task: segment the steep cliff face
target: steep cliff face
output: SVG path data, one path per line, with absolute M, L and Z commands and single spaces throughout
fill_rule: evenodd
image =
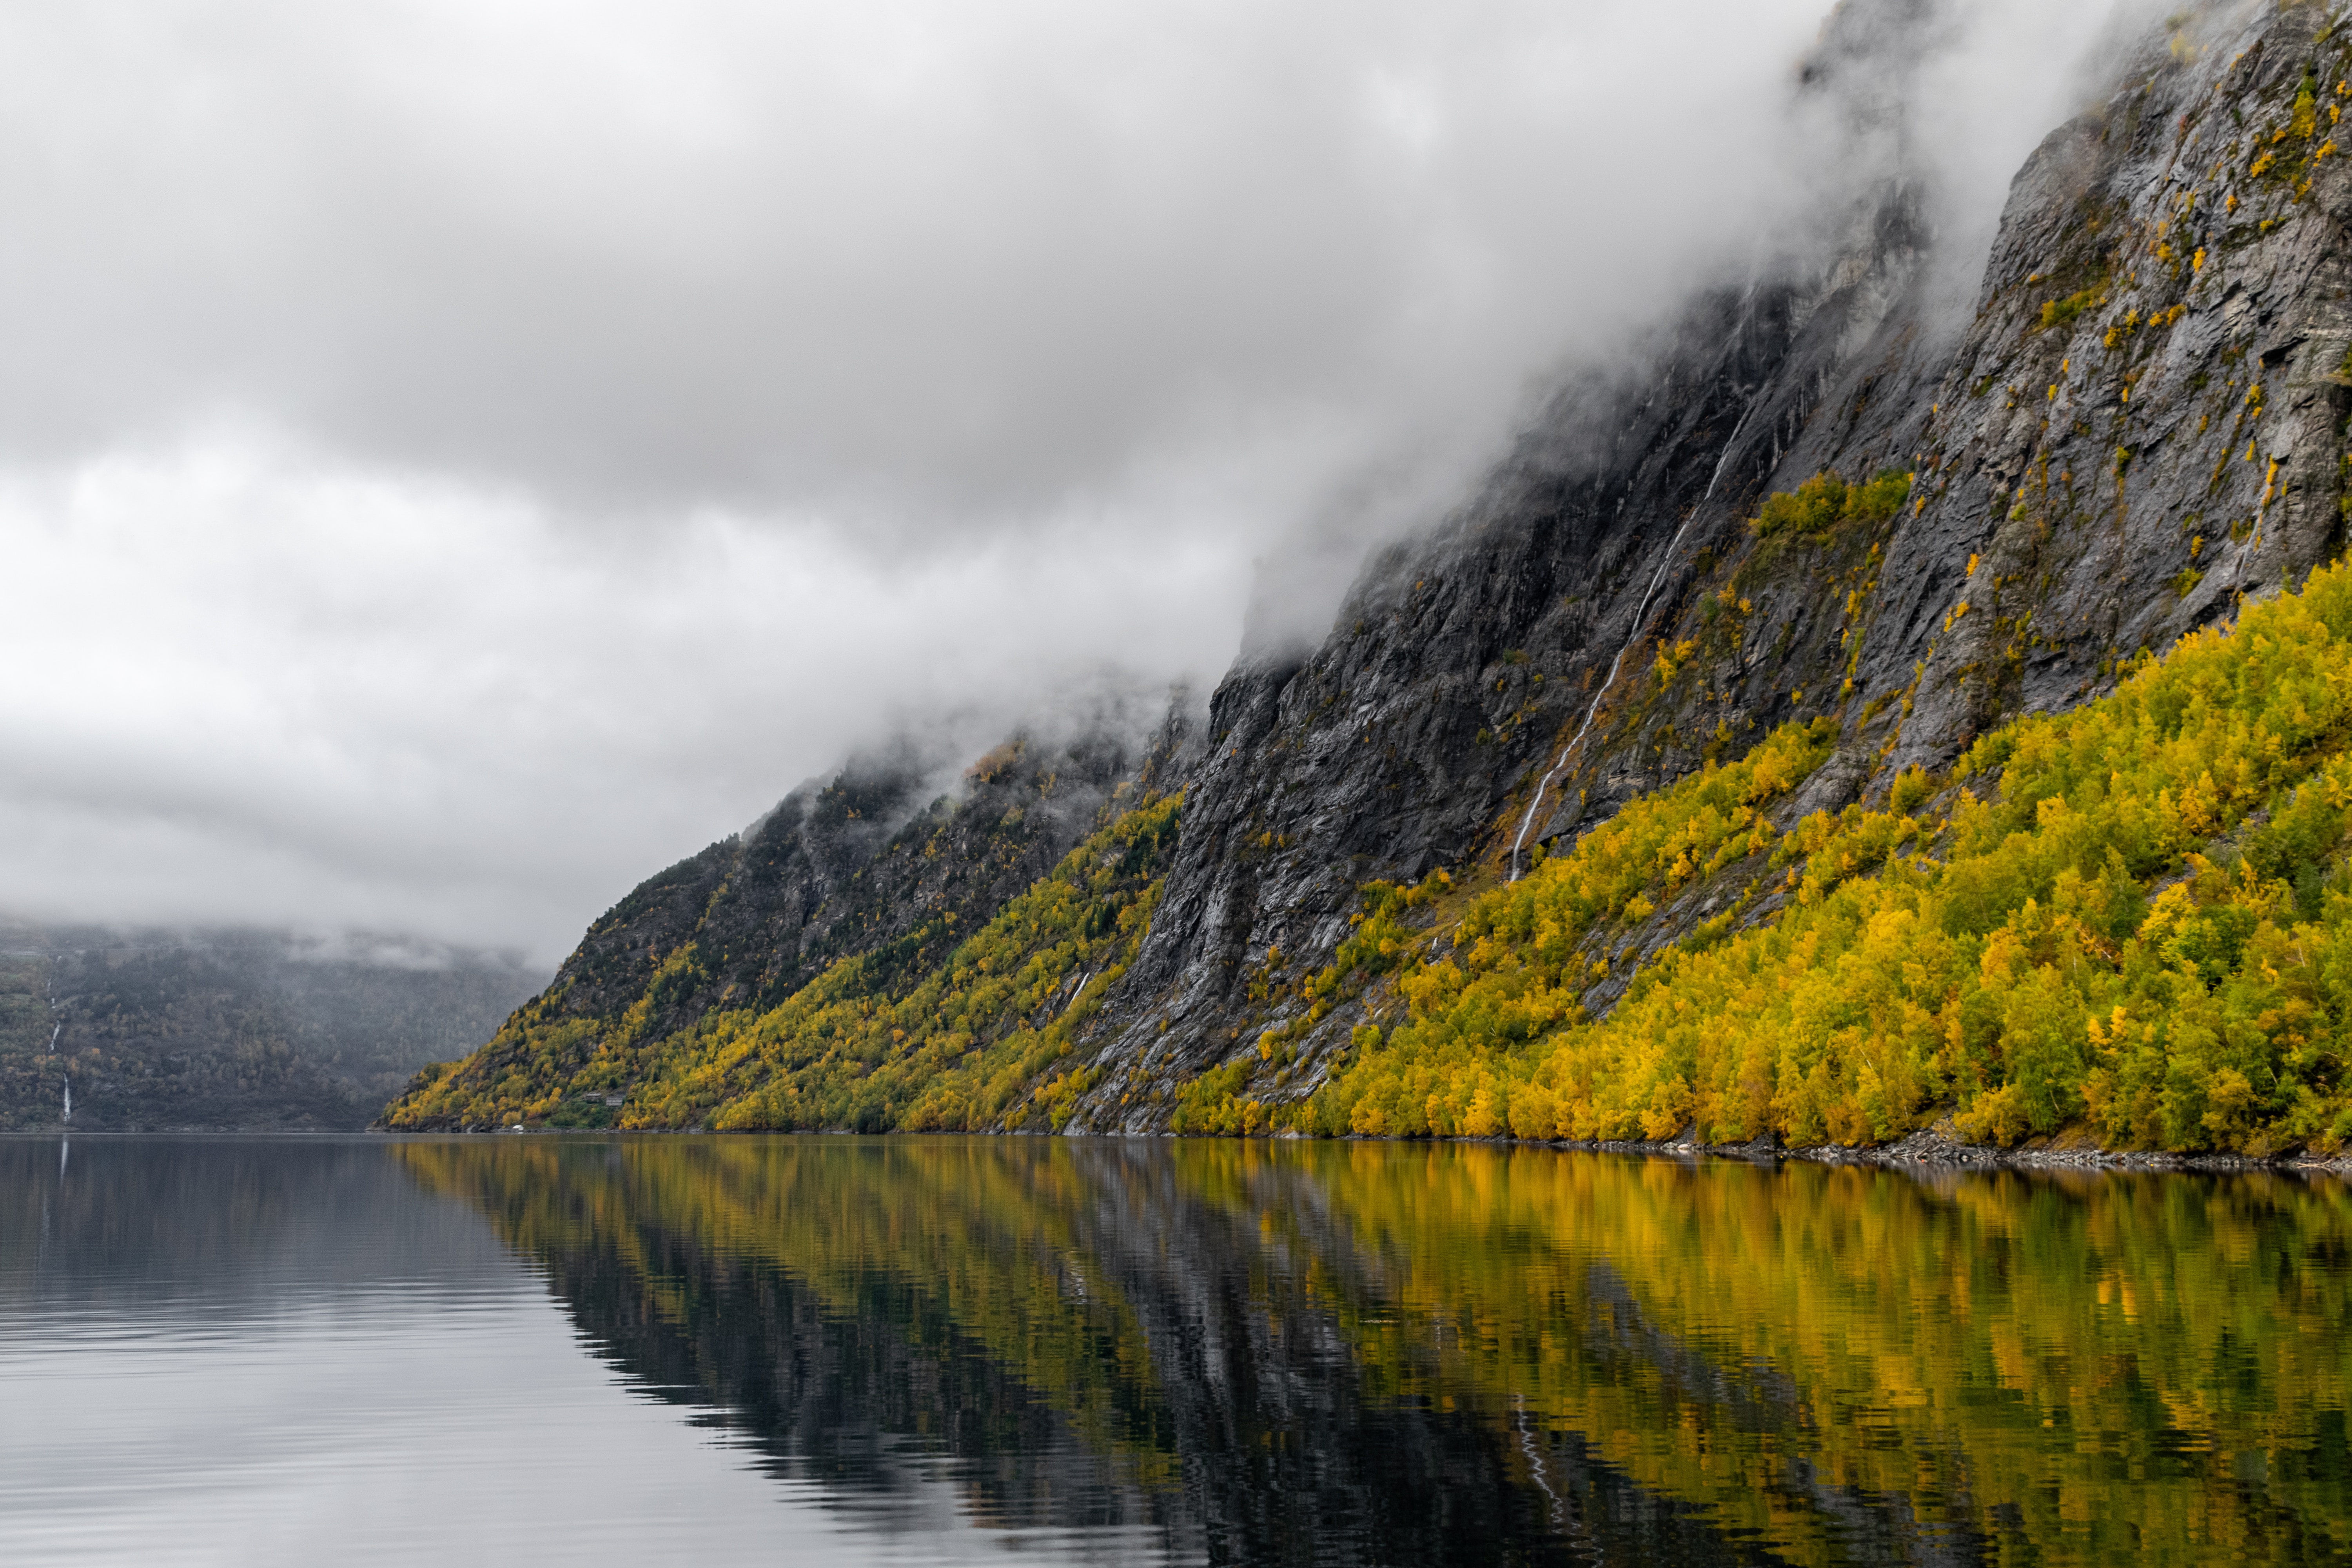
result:
M 2352 264 L 2343 247 L 2352 190 L 2336 140 L 2352 56 L 2322 7 L 2242 7 L 2171 39 L 2105 108 L 2053 132 L 2018 178 L 1973 329 L 1938 387 L 1927 434 L 1932 503 L 1889 551 L 1887 578 L 1911 585 L 1888 616 L 1883 667 L 1910 657 L 1927 661 L 1893 761 L 1944 761 L 1995 712 L 2065 706 L 2102 688 L 2116 661 L 2226 615 L 2238 598 L 2291 585 L 2341 548 Z
M 1508 875 L 1511 857 L 1576 829 L 1798 710 L 1790 692 L 1836 657 L 1836 621 L 1822 614 L 1819 563 L 1792 561 L 1749 590 L 1760 602 L 1746 642 L 1709 671 L 1714 686 L 1689 713 L 1661 713 L 1648 696 L 1654 638 L 1691 609 L 1708 568 L 1744 545 L 1744 508 L 1811 411 L 1860 378 L 1854 341 L 1899 357 L 1885 319 L 1916 262 L 1907 201 L 1895 192 L 1869 230 L 1873 246 L 1861 267 L 1807 289 L 1782 283 L 1710 300 L 1661 352 L 1656 380 L 1590 384 L 1567 393 L 1479 500 L 1427 542 L 1390 552 L 1365 572 L 1324 647 L 1294 668 L 1261 665 L 1236 670 L 1213 700 L 1204 760 L 1191 784 L 1184 842 L 1159 918 L 1122 1005 L 1137 1024 L 1110 1050 L 1121 1065 L 1089 1103 L 1106 1125 L 1146 1128 L 1165 1120 L 1167 1085 L 1214 1064 L 1286 1011 L 1261 1005 L 1284 981 L 1318 969 L 1346 937 L 1365 882 L 1417 879 L 1434 870 Z M 1328 1048 L 1356 1018 L 1340 1013 L 1308 1049 Z M 1880 434 L 1873 459 L 1883 466 L 1900 449 L 1899 437 Z M 1592 729 L 1538 791 L 1589 718 Z
M 1181 855 L 1146 952 L 1108 1016 L 1132 1021 L 1104 1047 L 1111 1068 L 1079 1112 L 1084 1125 L 1139 1131 L 1168 1124 L 1174 1085 L 1248 1050 L 1263 1028 L 1313 1021 L 1278 1099 L 1304 1094 L 1365 1012 L 1321 1009 L 1297 985 L 1344 941 L 1366 880 L 1412 880 L 1441 866 L 1474 880 L 1511 877 L 1537 847 L 1569 841 L 1623 804 L 1800 717 L 1835 722 L 1834 753 L 1777 813 L 1782 823 L 1877 792 L 1905 766 L 1940 767 L 2001 716 L 2073 705 L 2111 687 L 2119 663 L 2226 614 L 2240 597 L 2288 587 L 2341 546 L 2349 326 L 2343 236 L 2352 184 L 2333 140 L 2352 58 L 2322 7 L 2212 7 L 2181 19 L 2127 62 L 2119 91 L 2046 140 L 2014 181 L 1971 321 L 1939 316 L 1912 192 L 1890 184 L 1850 244 L 1811 278 L 1705 300 L 1661 351 L 1651 380 L 1581 386 L 1560 397 L 1480 497 L 1430 540 L 1372 563 L 1323 647 L 1297 663 L 1238 668 L 1216 693 Z M 1759 501 L 1821 475 L 1909 474 L 1906 502 L 1887 517 L 1759 531 Z M 1604 1014 L 1635 961 L 1685 936 L 1715 905 L 1697 889 L 1627 941 L 1612 931 L 1591 954 L 1618 960 L 1584 1005 Z

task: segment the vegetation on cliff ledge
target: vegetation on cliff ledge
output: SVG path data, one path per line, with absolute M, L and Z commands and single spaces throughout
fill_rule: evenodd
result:
M 1909 498 L 1913 475 L 1897 471 L 1882 472 L 1866 482 L 1849 484 L 1834 471 L 1824 471 L 1800 485 L 1795 491 L 1772 494 L 1766 499 L 1749 526 L 1760 539 L 1792 533 L 1822 538 L 1848 524 L 1877 527 L 1891 520 Z

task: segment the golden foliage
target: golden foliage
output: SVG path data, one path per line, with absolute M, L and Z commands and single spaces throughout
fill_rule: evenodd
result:
M 2352 1090 L 2344 1075 L 2352 1011 L 2352 881 L 2343 860 L 2352 800 L 2352 567 L 2318 571 L 2303 592 L 2247 608 L 2234 629 L 2196 633 L 2098 703 L 2014 722 L 1977 742 L 1943 808 L 1913 815 L 1930 785 L 1906 775 L 1890 811 L 1853 806 L 1794 824 L 1771 856 L 1790 868 L 1793 899 L 1770 926 L 1665 952 L 1637 976 L 1606 1022 L 1583 1022 L 1574 1005 L 1587 981 L 1570 955 L 1587 925 L 1676 881 L 1700 857 L 1632 844 L 1669 821 L 1686 835 L 1704 818 L 1696 799 L 1727 788 L 1732 768 L 1685 781 L 1473 907 L 1452 954 L 1403 963 L 1395 983 L 1411 1016 L 1334 1075 L 1304 1120 L 1325 1132 L 1469 1134 L 1481 1100 L 1523 1138 L 1660 1138 L 1690 1125 L 1719 1142 L 1772 1132 L 1800 1144 L 1892 1140 L 1949 1107 L 1964 1133 L 2002 1143 L 2082 1121 L 2109 1146 L 2265 1152 L 2301 1143 L 2332 1151 L 2352 1137 Z M 1703 859 L 1709 868 L 1771 840 L 1770 826 L 1753 815 Z M 1819 744 L 1783 731 L 1758 750 L 1756 767 L 1790 768 Z

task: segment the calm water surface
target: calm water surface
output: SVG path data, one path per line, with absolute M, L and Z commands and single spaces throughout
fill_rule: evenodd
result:
M 930 1139 L 0 1140 L 0 1563 L 362 1562 L 2078 1563 L 2330 1562 L 2351 1547 L 2352 1199 L 2342 1185 L 2280 1177 L 1946 1175 L 1676 1162 L 1465 1146 Z

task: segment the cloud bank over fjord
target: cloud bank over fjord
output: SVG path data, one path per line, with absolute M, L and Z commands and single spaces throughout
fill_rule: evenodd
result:
M 352 925 L 558 952 L 610 900 L 904 717 L 1002 715 L 1104 667 L 1130 681 L 1212 680 L 1235 648 L 1254 560 L 1307 519 L 1369 537 L 1433 518 L 1557 366 L 1612 352 L 1697 287 L 1755 263 L 1822 186 L 1789 101 L 1818 0 L 1682 5 L 1475 4 L 669 5 L 411 0 L 353 10 L 249 0 L 92 4 L 0 16 L 0 544 L 26 585 L 0 628 L 2 908 L 73 918 Z M 2050 124 L 2103 9 L 1985 2 L 1948 96 L 1963 146 L 1972 96 Z M 2011 55 L 2029 46 L 2058 60 L 2021 84 Z
M 698 513 L 656 530 L 570 531 L 528 498 L 310 465 L 253 442 L 217 437 L 187 450 L 90 463 L 63 480 L 0 482 L 0 530 L 26 584 L 7 631 L 14 668 L 0 759 L 0 825 L 14 908 L 83 920 L 361 926 L 559 954 L 586 921 L 642 876 L 746 822 L 791 784 L 892 722 L 1003 715 L 1007 689 L 1035 698 L 1120 654 L 1130 670 L 1177 668 L 1193 654 L 1192 626 L 1135 607 L 1217 604 L 1236 591 L 1230 560 L 1180 538 L 1149 558 L 1098 558 L 1057 535 L 950 541 L 887 574 L 831 534 Z

